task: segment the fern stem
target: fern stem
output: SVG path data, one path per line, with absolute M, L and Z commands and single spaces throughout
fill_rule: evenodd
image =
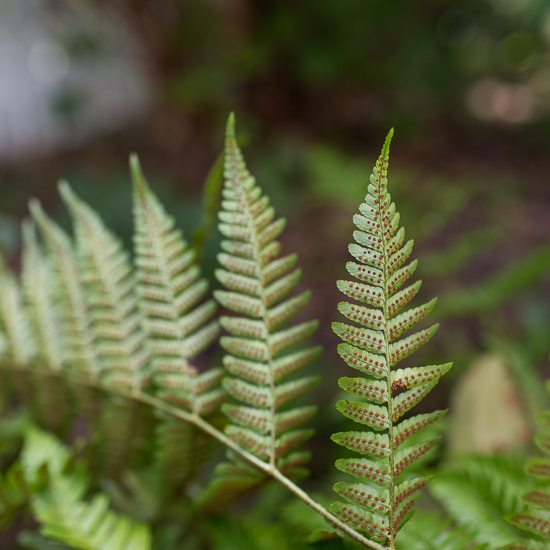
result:
M 343 522 L 325 508 L 289 479 L 277 468 L 261 460 L 244 449 L 197 414 L 191 413 L 163 401 L 149 394 L 133 390 L 127 391 L 120 391 L 92 380 L 74 376 L 67 376 L 66 372 L 50 371 L 46 373 L 40 370 L 27 368 L 23 370 L 1 364 L 0 368 L 7 370 L 15 370 L 20 373 L 29 373 L 38 372 L 42 375 L 69 381 L 70 383 L 99 389 L 150 405 L 156 409 L 161 410 L 183 421 L 194 425 L 237 453 L 247 461 L 279 482 L 300 499 L 321 515 L 331 524 L 343 533 L 362 545 L 377 550 L 389 550 L 388 548 L 368 539 Z
M 385 297 L 383 301 L 384 335 L 386 350 L 385 356 L 387 368 L 388 394 L 388 415 L 389 427 L 388 431 L 390 447 L 393 450 L 393 427 L 394 423 L 392 411 L 393 411 L 393 398 L 391 388 L 391 364 L 390 341 L 390 336 L 388 328 L 388 309 L 387 305 L 388 285 L 388 277 L 387 252 L 386 250 L 387 240 L 383 235 L 382 240 L 382 252 L 384 260 L 383 273 L 383 285 Z M 389 519 L 390 523 L 390 529 L 389 546 L 390 550 L 395 550 L 395 538 L 397 531 L 395 524 L 395 459 L 394 452 L 389 452 L 389 459 L 390 480 L 389 495 L 391 515 Z M 379 217 L 382 218 L 383 212 L 379 204 Z
M 278 481 L 326 519 L 334 526 L 358 542 L 376 550 L 388 550 L 387 547 L 381 545 L 364 537 L 331 513 L 283 474 L 275 467 L 261 460 L 245 450 L 232 440 L 201 417 L 187 412 L 164 402 L 148 394 L 141 393 L 132 397 L 185 421 L 193 424 L 207 433 L 237 453 L 256 467 L 272 477 Z

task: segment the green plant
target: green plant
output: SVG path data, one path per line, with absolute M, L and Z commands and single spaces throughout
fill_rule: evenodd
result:
M 106 228 L 97 214 L 63 182 L 59 190 L 74 220 L 74 240 L 32 200 L 30 208 L 44 245 L 39 243 L 33 225 L 25 223 L 22 286 L 4 264 L 0 278 L 0 326 L 3 344 L 0 368 L 10 386 L 4 408 L 9 415 L 12 392 L 25 403 L 37 423 L 64 438 L 75 428 L 72 420 L 77 413 L 91 442 L 76 449 L 77 460 L 56 440 L 29 427 L 20 429 L 25 443 L 20 459 L 0 453 L 9 470 L 0 481 L 0 494 L 7 523 L 27 508 L 39 523 L 46 540 L 26 531 L 19 539 L 23 548 L 48 547 L 48 538 L 76 548 L 152 548 L 172 548 L 221 547 L 224 523 L 215 523 L 216 514 L 233 506 L 241 496 L 271 480 L 290 491 L 315 512 L 313 516 L 299 507 L 295 518 L 285 517 L 304 537 L 321 545 L 337 539 L 380 550 L 396 548 L 399 533 L 428 479 L 404 470 L 438 443 L 430 427 L 445 411 L 428 412 L 402 420 L 402 416 L 423 399 L 451 365 L 393 368 L 434 336 L 438 325 L 405 335 L 433 309 L 436 300 L 404 310 L 420 289 L 420 281 L 407 285 L 417 261 L 407 263 L 413 247 L 399 226 L 400 217 L 388 192 L 389 134 L 370 180 L 367 196 L 353 219 L 357 227 L 349 251 L 356 260 L 345 267 L 357 281 L 337 281 L 345 296 L 366 305 L 342 302 L 337 309 L 355 325 L 334 322 L 333 329 L 344 341 L 337 349 L 347 364 L 363 374 L 359 378 L 341 377 L 339 387 L 354 396 L 337 402 L 338 411 L 361 427 L 334 434 L 331 439 L 359 457 L 337 459 L 336 467 L 360 481 L 340 480 L 333 489 L 347 501 L 325 505 L 325 498 L 315 499 L 295 483 L 304 476 L 310 455 L 302 446 L 312 432 L 303 426 L 316 411 L 309 403 L 289 404 L 310 394 L 320 376 L 299 374 L 319 355 L 319 347 L 305 345 L 317 327 L 317 321 L 290 323 L 311 298 L 309 290 L 291 294 L 301 278 L 294 253 L 282 257 L 278 237 L 285 227 L 247 169 L 235 139 L 234 118 L 230 117 L 226 133 L 225 164 L 219 228 L 223 236 L 216 277 L 225 289 L 213 291 L 214 299 L 231 314 L 216 317 L 216 306 L 198 266 L 195 254 L 149 187 L 135 156 L 130 160 L 134 189 L 134 256 L 132 262 L 119 239 Z M 221 326 L 228 334 L 220 337 L 223 369 L 214 358 L 208 368 L 199 368 L 200 356 L 216 339 Z M 219 442 L 228 454 L 212 473 L 207 470 Z M 257 531 L 234 530 L 248 540 L 257 540 Z M 442 547 L 451 547 L 446 529 L 443 522 Z M 459 535 L 470 542 L 470 532 Z

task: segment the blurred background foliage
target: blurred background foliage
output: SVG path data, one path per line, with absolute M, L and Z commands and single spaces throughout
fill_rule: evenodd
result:
M 428 410 L 450 404 L 448 448 L 443 448 L 439 460 L 444 464 L 461 451 L 530 453 L 535 414 L 549 405 L 540 381 L 550 375 L 548 356 L 550 309 L 550 168 L 548 149 L 550 134 L 550 6 L 546 0 L 416 0 L 304 0 L 300 2 L 285 0 L 2 0 L 0 6 L 0 248 L 13 267 L 18 268 L 19 222 L 26 215 L 28 197 L 37 196 L 56 219 L 69 223 L 56 192 L 56 181 L 64 176 L 130 246 L 132 229 L 128 153 L 136 150 L 153 187 L 189 237 L 199 245 L 207 275 L 213 272 L 218 238 L 214 223 L 224 123 L 229 111 L 235 111 L 248 164 L 277 209 L 289 219 L 283 243 L 300 254 L 304 285 L 315 291 L 309 314 L 321 319 L 318 337 L 327 350 L 315 368 L 325 378 L 316 394 L 320 402 L 336 402 L 336 379 L 347 369 L 335 353 L 337 341 L 330 328 L 340 297 L 333 281 L 344 276 L 354 212 L 364 195 L 369 174 L 389 127 L 396 127 L 390 174 L 392 191 L 409 237 L 414 238 L 424 297 L 440 296 L 434 316 L 444 323 L 435 340 L 413 362 L 426 364 L 453 360 L 456 366 L 421 406 Z M 333 407 L 320 407 L 315 438 L 312 487 L 331 474 L 334 450 L 328 435 L 341 428 Z M 247 540 L 256 540 L 257 533 L 238 523 L 229 528 Z M 228 530 L 221 521 L 213 530 L 214 547 Z

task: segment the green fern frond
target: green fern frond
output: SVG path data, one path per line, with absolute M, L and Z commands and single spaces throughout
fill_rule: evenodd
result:
M 241 460 L 235 453 L 230 451 L 226 454 L 230 461 L 219 464 L 216 468 L 214 477 L 200 497 L 197 503 L 199 510 L 204 514 L 209 514 L 223 511 L 229 509 L 231 503 L 243 496 L 253 489 L 257 488 L 268 479 L 265 474 Z
M 287 297 L 300 278 L 300 269 L 294 269 L 296 254 L 279 257 L 281 246 L 277 239 L 284 227 L 285 220 L 275 218 L 275 211 L 247 169 L 235 138 L 233 114 L 227 123 L 225 153 L 225 180 L 219 229 L 225 238 L 221 243 L 223 252 L 217 257 L 222 267 L 215 272 L 216 277 L 226 289 L 215 291 L 215 297 L 222 306 L 241 315 L 221 317 L 220 324 L 232 335 L 221 337 L 221 344 L 228 353 L 223 360 L 229 376 L 224 379 L 224 388 L 238 403 L 225 403 L 222 409 L 232 423 L 225 431 L 231 439 L 260 459 L 280 469 L 290 470 L 305 462 L 308 453 L 293 450 L 311 435 L 311 431 L 297 428 L 312 416 L 314 407 L 281 409 L 286 403 L 310 391 L 317 382 L 317 377 L 304 377 L 286 381 L 286 377 L 312 361 L 320 351 L 315 348 L 288 354 L 293 346 L 307 340 L 317 327 L 317 321 L 304 322 L 287 329 L 278 329 L 306 304 L 310 295 L 307 291 L 296 297 Z
M 140 392 L 149 382 L 148 355 L 144 346 L 145 335 L 141 329 L 142 315 L 138 307 L 138 298 L 135 292 L 135 281 L 127 252 L 123 250 L 122 243 L 106 228 L 98 215 L 72 191 L 66 182 L 61 182 L 60 192 L 74 220 L 81 279 L 92 315 L 94 329 L 97 335 L 98 352 L 102 365 L 101 379 L 108 384 L 123 386 L 135 392 Z
M 43 367 L 58 372 L 62 367 L 65 357 L 65 352 L 62 345 L 59 330 L 60 326 L 58 312 L 53 300 L 54 292 L 54 286 L 51 268 L 39 246 L 37 241 L 34 227 L 30 221 L 24 221 L 22 231 L 23 237 L 22 270 L 21 276 L 31 323 L 38 346 L 38 359 Z
M 71 415 L 71 405 L 65 381 L 51 377 L 48 371 L 59 372 L 65 361 L 65 351 L 61 339 L 59 313 L 54 298 L 54 279 L 51 268 L 37 241 L 34 226 L 27 220 L 23 225 L 22 281 L 31 328 L 37 343 L 37 351 L 34 361 L 38 371 L 32 374 L 35 395 L 40 415 L 37 423 L 57 432 L 64 428 Z
M 60 311 L 62 328 L 62 336 L 66 354 L 66 362 L 69 368 L 87 377 L 98 379 L 101 370 L 101 366 L 98 355 L 96 337 L 88 310 L 84 288 L 80 280 L 78 263 L 71 239 L 67 233 L 46 214 L 37 200 L 30 200 L 29 208 L 35 221 L 39 228 L 45 245 L 48 251 L 56 282 L 53 294 L 58 303 Z
M 4 474 L 0 474 L 0 527 L 4 528 L 8 527 L 18 514 L 28 506 L 31 498 L 31 493 L 25 481 L 20 462 L 16 461 Z
M 452 521 L 435 513 L 419 513 L 413 522 L 408 522 L 400 532 L 397 538 L 397 550 L 481 550 L 488 547 L 485 545 L 481 545 L 477 544 L 474 536 L 465 528 L 453 526 Z
M 160 467 L 163 476 L 167 481 L 171 492 L 180 492 L 183 484 L 196 478 L 198 472 L 211 457 L 218 445 L 215 440 L 194 425 L 166 417 L 158 425 L 156 429 L 156 445 L 155 450 L 156 460 Z M 217 416 L 209 416 L 209 422 L 214 425 L 220 425 Z
M 150 532 L 146 526 L 135 522 L 110 510 L 108 497 L 104 494 L 97 494 L 87 502 L 85 498 L 89 490 L 88 479 L 77 469 L 67 468 L 71 458 L 70 453 L 59 441 L 49 434 L 30 428 L 27 437 L 21 460 L 27 483 L 35 486 L 36 490 L 32 502 L 32 507 L 35 517 L 41 525 L 41 532 L 50 538 L 80 550 L 149 550 L 152 544 Z
M 37 390 L 33 377 L 28 370 L 32 365 L 38 351 L 36 341 L 32 330 L 28 308 L 24 302 L 23 294 L 15 275 L 0 261 L 0 328 L 3 334 L 4 347 L 2 361 L 8 368 L 8 372 L 12 387 L 21 401 L 25 404 L 37 419 L 42 419 L 43 415 L 37 394 Z M 50 409 L 49 413 L 54 412 Z
M 138 401 L 123 396 L 113 395 L 102 405 L 100 418 L 96 428 L 101 444 L 99 448 L 101 455 L 98 463 L 106 476 L 116 480 L 126 470 L 145 464 L 150 458 L 151 453 L 149 452 L 154 436 L 157 421 L 151 408 Z
M 191 363 L 195 356 L 213 343 L 219 332 L 218 321 L 212 320 L 216 310 L 216 303 L 211 299 L 201 302 L 205 296 L 208 288 L 207 280 L 201 278 L 194 251 L 189 248 L 180 231 L 174 228 L 174 220 L 168 215 L 149 187 L 143 175 L 136 156 L 132 156 L 130 161 L 134 186 L 135 241 L 138 290 L 145 315 L 145 326 L 149 335 L 148 344 L 160 397 L 199 415 L 207 414 L 216 409 L 225 397 L 225 393 L 219 386 L 223 373 L 222 369 L 213 369 L 200 375 Z
M 398 478 L 404 469 L 434 446 L 439 438 L 433 438 L 414 445 L 407 445 L 408 438 L 442 416 L 444 411 L 413 417 L 399 423 L 399 419 L 427 394 L 451 365 L 443 365 L 392 370 L 400 361 L 414 352 L 435 334 L 438 325 L 404 336 L 434 308 L 435 301 L 401 312 L 419 291 L 420 281 L 401 289 L 417 267 L 416 261 L 406 264 L 412 251 L 413 241 L 405 242 L 405 230 L 399 227 L 399 215 L 387 189 L 388 154 L 393 129 L 389 134 L 373 172 L 365 201 L 353 219 L 357 229 L 352 233 L 356 242 L 348 247 L 356 262 L 347 262 L 346 269 L 355 280 L 338 280 L 337 287 L 348 297 L 363 304 L 343 302 L 338 305 L 339 312 L 355 324 L 333 323 L 333 331 L 344 341 L 337 349 L 348 365 L 367 376 L 358 378 L 340 378 L 339 386 L 353 396 L 353 400 L 340 400 L 336 406 L 344 416 L 365 427 L 369 431 L 353 431 L 334 434 L 333 441 L 368 458 L 347 458 L 336 461 L 337 468 L 355 477 L 359 482 L 340 482 L 334 488 L 348 503 L 334 502 L 330 509 L 340 519 L 368 537 L 393 549 L 397 532 L 411 515 L 414 505 L 426 480 L 422 478 L 406 480 Z
M 21 290 L 18 281 L 11 271 L 4 267 L 0 275 L 0 324 L 5 340 L 4 360 L 14 367 L 22 368 L 29 365 L 38 350 L 32 331 L 28 313 L 24 304 Z
M 510 523 L 526 533 L 531 537 L 535 536 L 537 540 L 527 539 L 516 542 L 506 547 L 506 550 L 537 550 L 548 547 L 550 536 L 550 460 L 548 456 L 530 458 L 525 465 L 525 471 L 528 475 L 540 480 L 542 484 L 522 496 L 522 501 L 528 505 L 527 509 L 514 514 L 507 518 Z M 545 455 L 550 454 L 550 411 L 545 411 L 538 416 L 539 423 L 545 430 L 536 435 L 534 439 L 536 444 Z
M 520 511 L 522 507 L 520 497 L 531 484 L 530 480 L 524 475 L 520 460 L 503 455 L 479 456 L 464 456 L 455 464 L 439 469 L 438 474 L 430 485 L 430 491 L 443 506 L 449 515 L 457 524 L 469 529 L 480 543 L 486 543 L 492 548 L 498 548 L 519 538 L 520 532 L 514 527 L 506 522 L 502 517 Z

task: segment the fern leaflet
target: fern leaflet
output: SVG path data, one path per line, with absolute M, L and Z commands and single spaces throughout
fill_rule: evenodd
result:
M 306 340 L 318 326 L 316 321 L 304 322 L 289 328 L 279 329 L 309 301 L 310 293 L 306 291 L 292 298 L 286 298 L 300 278 L 300 269 L 294 269 L 296 254 L 279 257 L 281 246 L 277 239 L 285 225 L 284 219 L 275 219 L 275 212 L 247 169 L 236 141 L 233 114 L 227 124 L 224 173 L 225 179 L 219 229 L 225 239 L 221 241 L 222 252 L 217 257 L 222 267 L 214 273 L 226 290 L 215 291 L 215 297 L 222 306 L 241 315 L 221 317 L 220 324 L 232 335 L 221 337 L 221 344 L 227 352 L 223 361 L 228 374 L 222 384 L 236 402 L 224 404 L 221 408 L 231 422 L 225 431 L 232 440 L 275 470 L 284 471 L 287 475 L 300 474 L 309 454 L 294 449 L 311 435 L 311 430 L 299 428 L 314 413 L 314 407 L 307 406 L 283 410 L 285 404 L 311 390 L 318 380 L 312 376 L 287 380 L 289 376 L 311 362 L 319 353 L 319 347 L 287 353 L 291 347 Z M 224 474 L 238 480 L 237 486 L 247 488 L 258 482 L 257 475 L 238 461 L 222 467 Z
M 96 336 L 93 330 L 86 300 L 85 292 L 80 280 L 77 258 L 69 235 L 44 212 L 39 202 L 31 199 L 29 206 L 32 215 L 39 228 L 49 254 L 49 258 L 54 272 L 55 282 L 54 296 L 58 303 L 61 319 L 63 344 L 65 349 L 67 365 L 86 377 L 98 378 L 101 371 L 101 367 L 98 355 Z
M 134 187 L 135 240 L 138 290 L 145 315 L 145 326 L 149 336 L 148 343 L 160 397 L 196 414 L 203 415 L 215 410 L 224 399 L 226 394 L 219 386 L 223 372 L 219 367 L 200 374 L 190 361 L 214 341 L 219 331 L 217 321 L 212 320 L 216 310 L 215 302 L 210 299 L 200 304 L 207 291 L 208 285 L 205 279 L 200 278 L 200 268 L 196 265 L 194 251 L 189 249 L 179 230 L 174 229 L 174 220 L 166 214 L 165 210 L 150 189 L 141 170 L 136 156 L 130 158 Z
M 508 517 L 508 521 L 520 529 L 528 533 L 531 538 L 516 542 L 505 547 L 508 550 L 539 550 L 548 548 L 548 541 L 550 537 L 550 458 L 546 456 L 528 459 L 525 468 L 526 473 L 535 478 L 539 479 L 543 484 L 522 496 L 524 503 L 528 505 L 527 509 L 512 515 Z M 535 442 L 541 451 L 547 455 L 550 451 L 550 411 L 545 411 L 539 415 L 538 419 L 544 430 L 535 436 Z M 546 386 L 550 391 L 550 385 Z
M 109 509 L 109 498 L 104 494 L 97 494 L 88 502 L 84 499 L 89 488 L 88 479 L 73 466 L 73 471 L 66 472 L 71 459 L 69 451 L 51 435 L 32 429 L 28 433 L 21 460 L 25 478 L 28 484 L 35 487 L 32 508 L 37 520 L 42 524 L 41 532 L 48 537 L 66 544 L 73 548 L 84 550 L 127 550 L 149 550 L 151 546 L 151 536 L 147 527 L 115 513 Z M 44 476 L 44 466 L 47 472 Z
M 148 356 L 144 347 L 144 334 L 141 328 L 142 316 L 138 308 L 134 277 L 127 253 L 123 250 L 121 242 L 106 228 L 98 215 L 71 190 L 67 183 L 63 182 L 60 186 L 60 193 L 71 213 L 74 220 L 81 279 L 92 315 L 94 329 L 97 335 L 98 351 L 102 366 L 102 379 L 109 384 L 123 386 L 137 393 L 149 383 Z

